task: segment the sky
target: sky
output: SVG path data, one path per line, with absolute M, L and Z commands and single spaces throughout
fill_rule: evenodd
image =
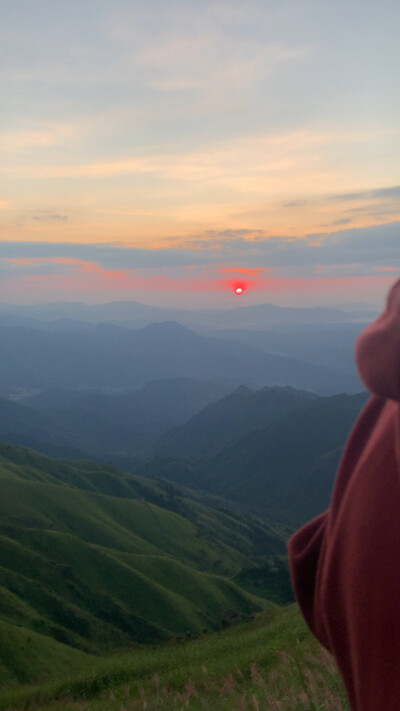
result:
M 400 51 L 398 36 L 400 5 L 397 0 L 218 0 L 67 0 L 0 0 L 0 301 L 7 303 L 36 303 L 65 300 L 92 303 L 127 300 L 195 308 L 217 308 L 265 302 L 294 306 L 360 304 L 378 305 L 400 272 Z M 240 297 L 233 292 L 238 284 L 245 289 Z

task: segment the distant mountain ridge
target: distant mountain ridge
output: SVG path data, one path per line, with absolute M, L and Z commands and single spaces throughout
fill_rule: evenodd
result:
M 270 303 L 236 307 L 229 309 L 214 309 L 191 310 L 179 308 L 153 306 L 133 301 L 89 305 L 79 302 L 61 302 L 23 306 L 8 304 L 0 304 L 0 326 L 3 318 L 9 315 L 21 318 L 28 318 L 50 322 L 64 319 L 95 323 L 106 321 L 135 324 L 139 327 L 155 321 L 163 321 L 174 320 L 189 327 L 200 326 L 214 328 L 228 328 L 279 322 L 344 322 L 358 320 L 368 321 L 378 314 L 368 306 L 365 310 L 358 309 L 353 310 L 325 307 L 294 308 L 278 306 Z
M 201 382 L 186 377 L 148 383 L 140 389 L 117 392 L 76 391 L 57 389 L 45 391 L 38 395 L 27 397 L 20 404 L 0 397 L 0 440 L 31 447 L 49 455 L 76 459 L 90 457 L 101 458 L 133 445 L 139 441 L 158 436 L 174 425 L 183 422 L 212 401 L 225 394 L 229 389 L 220 384 Z
M 78 333 L 68 332 L 49 332 L 21 327 L 0 327 L 0 395 L 8 395 L 19 390 L 43 390 L 51 388 L 126 388 L 139 387 L 153 380 L 180 377 L 223 383 L 233 388 L 242 384 L 258 388 L 267 385 L 288 385 L 323 394 L 329 394 L 340 391 L 356 392 L 360 387 L 358 377 L 320 366 L 311 365 L 300 360 L 268 354 L 239 342 L 204 337 L 177 323 L 162 322 L 135 331 L 108 324 L 99 324 L 95 327 Z
M 155 446 L 154 450 L 157 455 L 188 457 L 208 456 L 222 450 L 239 437 L 250 431 L 263 428 L 270 422 L 291 411 L 309 406 L 319 397 L 315 394 L 289 387 L 267 386 L 255 392 L 245 386 L 241 386 L 230 394 L 219 400 L 210 404 L 183 425 L 175 427 L 162 435 Z
M 196 461 L 185 458 L 187 454 L 184 443 L 181 457 L 177 451 L 174 456 L 159 456 L 143 465 L 137 465 L 134 472 L 148 477 L 163 478 L 225 498 L 241 509 L 262 516 L 271 515 L 291 525 L 298 525 L 317 515 L 327 508 L 338 462 L 353 425 L 369 397 L 366 392 L 350 396 L 344 394 L 313 400 L 310 404 L 282 415 L 262 428 L 244 434 L 219 452 Z
M 129 389 L 118 392 L 75 391 L 56 389 L 44 391 L 40 394 L 28 397 L 23 400 L 23 404 L 44 412 L 57 412 L 73 404 L 85 405 L 85 403 L 97 406 L 96 397 L 103 397 L 102 405 L 104 406 L 108 399 L 113 408 L 112 415 L 116 416 L 116 410 L 120 404 L 141 403 L 150 413 L 151 409 L 167 422 L 184 422 L 208 404 L 226 395 L 229 391 L 228 387 L 218 383 L 200 381 L 192 378 L 178 377 L 151 381 L 137 389 Z
M 279 323 L 266 325 L 262 330 L 258 328 L 250 329 L 249 328 L 216 330 L 207 331 L 204 335 L 209 335 L 213 337 L 236 340 L 266 352 L 284 357 L 289 357 L 295 354 L 298 359 L 348 373 L 357 374 L 354 356 L 354 345 L 359 334 L 365 327 L 365 322 L 349 322 L 347 323 Z

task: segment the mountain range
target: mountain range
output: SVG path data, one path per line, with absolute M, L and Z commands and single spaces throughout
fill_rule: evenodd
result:
M 153 450 L 156 455 L 187 457 L 200 457 L 213 454 L 224 449 L 246 433 L 263 428 L 269 423 L 292 411 L 308 407 L 319 398 L 316 394 L 288 387 L 268 386 L 254 392 L 245 386 L 241 386 L 228 395 L 208 405 L 184 424 L 171 428 L 153 444 Z
M 247 306 L 243 305 L 233 308 L 221 310 L 215 309 L 190 310 L 181 308 L 159 307 L 132 301 L 89 305 L 79 302 L 61 302 L 25 305 L 0 304 L 0 325 L 11 325 L 13 320 L 20 319 L 20 325 L 30 325 L 36 328 L 41 321 L 42 326 L 56 322 L 68 328 L 68 321 L 95 323 L 108 322 L 139 328 L 152 323 L 173 320 L 192 328 L 198 327 L 219 329 L 261 326 L 273 323 L 324 323 L 368 321 L 378 314 L 370 305 L 361 305 L 357 308 L 330 307 L 296 308 L 278 306 L 268 303 Z
M 344 393 L 326 397 L 287 386 L 273 386 L 254 391 L 243 385 L 222 396 L 225 386 L 182 378 L 151 382 L 136 390 L 117 392 L 50 390 L 25 399 L 23 404 L 0 398 L 0 438 L 5 442 L 31 447 L 48 455 L 76 460 L 89 459 L 112 464 L 139 475 L 158 479 L 162 478 L 221 497 L 242 510 L 261 516 L 272 516 L 290 524 L 301 523 L 327 507 L 341 452 L 353 424 L 368 397 L 366 392 L 350 395 Z
M 132 303 L 97 306 L 55 304 L 0 310 L 0 530 L 0 678 L 32 679 L 56 669 L 68 664 L 76 670 L 89 656 L 195 634 L 220 628 L 224 610 L 233 609 L 243 615 L 293 601 L 286 557 L 286 541 L 294 529 L 328 507 L 334 478 L 349 431 L 368 397 L 355 370 L 351 349 L 367 313 L 327 309 L 281 309 L 268 304 L 215 312 L 158 309 Z M 3 665 L 2 658 L 16 660 Z
M 198 480 L 192 480 L 192 474 L 185 474 L 188 459 L 190 473 L 203 459 L 207 460 L 207 475 L 201 475 L 199 481 L 208 481 L 210 472 L 214 470 L 217 454 L 221 453 L 222 461 L 230 462 L 239 456 L 238 452 L 247 436 L 263 438 L 269 426 L 276 422 L 276 441 L 286 441 L 288 448 L 293 449 L 292 438 L 295 428 L 288 428 L 285 416 L 292 413 L 294 418 L 309 423 L 310 430 L 304 441 L 307 451 L 298 456 L 309 464 L 307 452 L 313 451 L 310 443 L 314 435 L 313 413 L 320 408 L 322 423 L 331 418 L 333 431 L 349 433 L 350 421 L 346 418 L 342 429 L 340 404 L 346 403 L 347 412 L 356 413 L 368 394 L 322 397 L 310 392 L 286 386 L 265 387 L 254 391 L 243 385 L 222 397 L 217 397 L 227 391 L 225 386 L 182 378 L 168 380 L 151 382 L 139 389 L 119 392 L 49 390 L 27 398 L 21 403 L 0 398 L 0 438 L 5 442 L 28 446 L 51 456 L 73 459 L 93 459 L 114 464 L 130 471 L 136 471 L 139 462 L 146 459 L 145 472 L 150 466 L 151 476 L 159 476 L 159 460 L 164 459 L 163 475 L 198 487 Z M 248 468 L 253 460 L 245 453 L 239 461 L 246 459 Z M 171 458 L 174 462 L 174 473 L 165 473 L 164 468 L 171 469 Z M 326 452 L 330 451 L 327 442 L 322 438 Z M 230 449 L 236 446 L 235 455 Z M 153 466 L 154 457 L 158 463 Z
M 356 375 L 309 363 L 297 359 L 270 354 L 240 342 L 202 336 L 174 322 L 154 323 L 139 330 L 131 330 L 108 324 L 100 324 L 79 332 L 49 332 L 23 327 L 0 327 L 0 395 L 7 397 L 19 397 L 53 388 L 82 389 L 112 389 L 137 388 L 153 380 L 182 377 L 221 383 L 232 388 L 242 384 L 257 388 L 267 385 L 287 385 L 323 394 L 330 394 L 343 391 L 351 393 L 359 391 L 362 386 Z
M 324 398 L 310 398 L 307 402 L 307 394 L 300 394 L 298 399 L 304 398 L 301 406 L 277 417 L 264 426 L 236 437 L 235 441 L 214 454 L 211 453 L 215 443 L 211 431 L 210 453 L 201 458 L 188 458 L 188 443 L 193 448 L 199 435 L 192 434 L 190 427 L 197 433 L 200 415 L 195 416 L 181 431 L 185 435 L 172 441 L 172 445 L 181 444 L 185 457 L 178 457 L 179 449 L 175 446 L 175 456 L 158 456 L 146 463 L 132 468 L 136 473 L 150 477 L 163 478 L 223 497 L 241 509 L 263 517 L 272 515 L 280 520 L 292 525 L 299 525 L 328 508 L 333 483 L 340 457 L 352 427 L 368 398 L 367 392 L 354 395 L 343 394 Z M 210 435 L 208 428 L 202 436 L 203 453 L 206 449 L 206 437 Z
M 354 345 L 357 337 L 364 327 L 366 322 L 315 323 L 284 322 L 268 324 L 262 328 L 241 328 L 217 330 L 210 330 L 204 333 L 209 336 L 238 341 L 266 352 L 284 357 L 292 357 L 295 353 L 297 358 L 306 362 L 355 375 L 356 371 L 354 359 Z

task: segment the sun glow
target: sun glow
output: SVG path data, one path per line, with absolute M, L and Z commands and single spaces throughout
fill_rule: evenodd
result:
M 239 282 L 234 282 L 236 283 L 231 284 L 231 288 L 232 288 L 235 295 L 239 296 L 244 294 L 247 285 L 242 282 L 238 283 Z

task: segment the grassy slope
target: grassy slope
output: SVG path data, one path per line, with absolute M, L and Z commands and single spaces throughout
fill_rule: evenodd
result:
M 71 664 L 75 663 L 77 653 L 101 653 L 117 647 L 132 647 L 137 643 L 166 640 L 176 633 L 219 628 L 223 608 L 232 606 L 244 613 L 272 605 L 246 591 L 231 579 L 260 560 L 283 553 L 285 544 L 274 529 L 224 512 L 213 510 L 187 498 L 176 488 L 167 483 L 151 481 L 125 475 L 110 467 L 102 467 L 89 462 L 67 463 L 49 459 L 26 449 L 0 445 L 0 620 L 7 624 L 11 638 L 21 639 L 28 634 L 38 650 L 43 649 L 43 659 L 26 679 L 36 679 L 35 674 L 47 673 L 46 644 L 51 642 L 51 655 L 62 663 L 71 651 Z M 4 678 L 21 679 L 22 650 L 15 664 L 1 667 Z M 31 648 L 23 643 L 25 661 L 29 658 Z
M 255 620 L 225 631 L 203 637 L 196 641 L 170 644 L 151 649 L 142 649 L 132 653 L 82 662 L 81 673 L 58 678 L 50 683 L 5 691 L 0 706 L 0 710 L 27 708 L 44 711 L 104 711 L 174 709 L 246 711 L 269 708 L 276 711 L 309 710 L 344 711 L 348 709 L 340 679 L 330 657 L 310 634 L 299 614 L 297 607 L 293 605 L 285 608 L 275 608 L 258 616 Z
M 36 679 L 47 680 L 67 673 L 72 674 L 79 673 L 92 657 L 80 651 L 66 646 L 47 636 L 39 634 L 29 629 L 5 622 L 0 620 L 0 688 L 15 686 L 16 682 L 20 684 L 28 683 Z M 1 605 L 3 614 L 6 601 L 11 602 L 11 609 L 15 612 L 15 607 L 23 604 L 10 593 L 6 594 L 2 590 Z

